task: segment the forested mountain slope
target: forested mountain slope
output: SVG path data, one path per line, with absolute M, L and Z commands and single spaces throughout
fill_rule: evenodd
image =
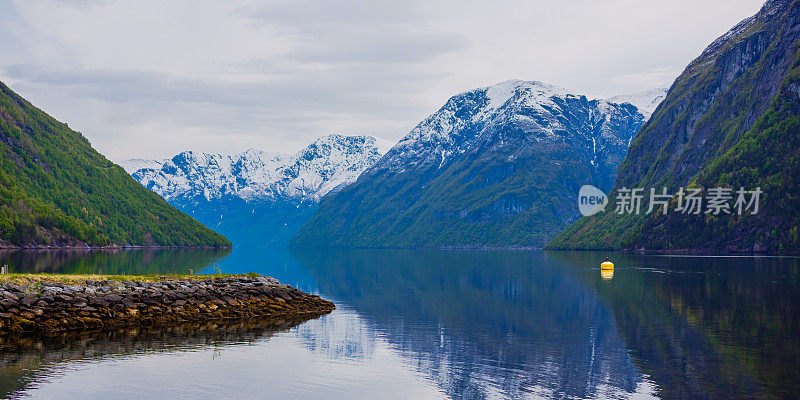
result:
M 0 246 L 97 246 L 120 245 L 155 246 L 231 246 L 229 241 L 166 203 L 162 198 L 142 187 L 122 169 L 94 150 L 84 137 L 32 105 L 0 81 Z

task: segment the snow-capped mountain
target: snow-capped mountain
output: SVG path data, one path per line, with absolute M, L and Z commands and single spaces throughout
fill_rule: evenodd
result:
M 221 233 L 231 240 L 235 246 L 264 247 L 285 247 L 291 237 L 315 212 L 322 197 L 356 180 L 365 169 L 372 165 L 391 147 L 393 143 L 371 136 L 353 136 L 331 135 L 316 140 L 296 154 L 271 153 L 252 149 L 233 155 L 212 154 L 187 151 L 161 162 L 149 160 L 133 160 L 122 165 L 143 165 L 131 175 L 146 187 L 162 196 L 171 204 L 207 226 Z
M 650 105 L 656 103 L 661 91 L 654 91 L 649 102 L 644 95 L 629 96 L 614 102 L 601 99 L 589 99 L 584 95 L 569 93 L 566 89 L 536 81 L 509 80 L 492 86 L 461 93 L 452 97 L 441 109 L 424 120 L 390 150 L 386 157 L 376 164 L 369 173 L 386 168 L 396 172 L 418 167 L 422 164 L 444 166 L 454 158 L 484 150 L 488 146 L 512 148 L 526 142 L 542 144 L 567 140 L 569 144 L 581 148 L 592 169 L 607 177 L 612 177 L 634 135 L 649 114 L 641 112 L 630 100 Z M 518 147 L 515 152 L 527 152 L 526 147 Z M 604 184 L 613 183 L 613 179 L 602 179 Z
M 298 153 L 292 155 L 251 149 L 232 155 L 201 153 L 189 151 L 183 152 L 164 162 L 136 159 L 122 164 L 144 166 L 132 172 L 132 176 L 144 186 L 160 195 L 170 202 L 205 201 L 219 200 L 227 197 L 250 201 L 309 201 L 316 202 L 327 193 L 354 181 L 368 167 L 375 163 L 391 146 L 391 142 L 371 136 L 353 136 L 331 135 L 316 140 Z
M 312 220 L 299 231 L 293 243 L 298 246 L 368 247 L 516 246 L 538 247 L 578 217 L 576 198 L 580 186 L 590 184 L 608 191 L 613 184 L 617 169 L 638 129 L 645 121 L 662 92 L 654 91 L 650 100 L 643 95 L 620 98 L 616 102 L 589 98 L 543 82 L 510 80 L 492 86 L 467 91 L 451 97 L 442 108 L 421 122 L 380 160 L 364 172 L 356 183 L 329 197 Z M 642 112 L 633 103 L 649 107 Z

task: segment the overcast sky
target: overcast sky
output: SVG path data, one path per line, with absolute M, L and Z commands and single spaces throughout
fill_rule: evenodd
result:
M 604 97 L 669 86 L 682 69 L 714 39 L 760 8 L 762 0 L 687 0 L 415 1 L 345 1 L 65 0 L 0 0 L 0 79 L 37 106 L 82 133 L 104 154 L 115 161 L 138 157 L 161 158 L 183 151 L 233 152 L 252 147 L 292 153 L 315 138 L 331 133 L 368 134 L 396 141 L 455 93 L 511 79 L 539 80 L 592 96 Z

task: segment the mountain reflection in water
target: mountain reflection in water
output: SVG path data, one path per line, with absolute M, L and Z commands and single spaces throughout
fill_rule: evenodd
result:
M 187 340 L 186 332 L 166 330 L 155 335 L 168 345 L 152 345 L 153 335 L 108 333 L 101 339 L 65 339 L 56 346 L 44 343 L 15 347 L 7 341 L 2 350 L 2 387 L 6 396 L 41 398 L 77 396 L 127 398 L 157 397 L 186 398 L 251 398 L 255 392 L 267 398 L 443 398 L 466 399 L 511 398 L 793 398 L 800 390 L 800 260 L 795 258 L 689 257 L 580 252 L 388 250 L 276 250 L 236 247 L 230 255 L 199 252 L 191 256 L 184 253 L 148 255 L 119 254 L 124 261 L 95 258 L 94 266 L 135 264 L 131 269 L 164 272 L 161 268 L 201 265 L 205 272 L 217 267 L 226 272 L 259 272 L 335 301 L 338 308 L 333 313 L 281 331 L 253 328 L 223 337 L 206 327 L 191 334 L 215 339 Z M 79 270 L 89 262 L 67 257 L 56 270 Z M 616 265 L 612 276 L 600 272 L 599 263 L 608 255 Z
M 648 390 L 649 383 L 638 374 L 615 325 L 612 313 L 593 291 L 567 270 L 575 268 L 539 252 L 356 251 L 298 251 L 294 253 L 319 283 L 322 292 L 332 297 L 343 299 L 400 351 L 404 359 L 437 383 L 449 397 L 462 399 L 483 398 L 496 394 L 511 398 L 532 394 L 549 397 L 563 396 L 583 398 Z
M 547 397 L 601 397 L 643 391 L 665 398 L 788 398 L 800 393 L 800 264 L 797 258 L 697 257 L 614 254 L 615 275 L 604 277 L 598 266 L 605 253 L 567 252 L 350 250 L 346 251 L 298 251 L 294 254 L 319 282 L 321 292 L 346 300 L 418 368 L 431 376 L 452 398 L 482 398 L 497 390 L 505 397 L 519 397 L 531 392 Z

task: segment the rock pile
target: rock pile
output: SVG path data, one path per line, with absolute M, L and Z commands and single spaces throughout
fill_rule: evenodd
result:
M 88 281 L 80 285 L 67 285 L 59 283 L 42 281 L 31 285 L 17 285 L 10 283 L 0 284 L 0 333 L 20 333 L 33 332 L 52 333 L 75 330 L 144 325 L 155 326 L 190 322 L 262 317 L 288 317 L 306 315 L 321 315 L 332 311 L 335 307 L 333 303 L 279 282 L 273 278 L 261 276 L 246 276 L 201 280 L 165 280 L 157 282 L 122 281 Z

